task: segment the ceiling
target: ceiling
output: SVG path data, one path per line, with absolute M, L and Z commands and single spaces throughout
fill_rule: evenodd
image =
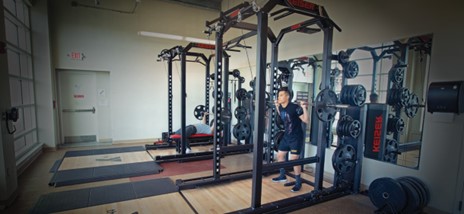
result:
M 211 9 L 219 11 L 221 10 L 221 4 L 222 0 L 166 0 L 169 1 L 178 2 L 186 4 L 200 7 L 205 8 Z

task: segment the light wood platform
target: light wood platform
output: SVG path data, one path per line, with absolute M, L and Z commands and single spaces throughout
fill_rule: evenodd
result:
M 235 181 L 230 183 L 204 187 L 190 190 L 184 190 L 182 192 L 198 213 L 225 213 L 250 207 L 251 203 L 251 197 L 252 179 L 247 179 L 245 180 Z M 272 176 L 263 177 L 262 184 L 262 196 L 261 198 L 262 204 L 268 203 L 310 192 L 313 188 L 311 186 L 304 184 L 302 188 L 299 192 L 294 193 L 290 191 L 291 187 L 286 187 L 281 183 L 273 183 L 271 180 Z

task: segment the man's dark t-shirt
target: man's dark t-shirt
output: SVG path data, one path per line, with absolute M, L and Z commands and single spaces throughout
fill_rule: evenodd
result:
M 303 111 L 302 107 L 298 105 L 293 103 L 289 103 L 284 109 L 281 105 L 279 108 L 280 116 L 284 124 L 285 132 L 283 138 L 290 141 L 301 140 L 303 137 L 303 132 L 301 124 L 300 116 L 303 115 Z

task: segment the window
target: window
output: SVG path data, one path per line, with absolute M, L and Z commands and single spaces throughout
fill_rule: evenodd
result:
M 14 137 L 15 156 L 17 160 L 27 153 L 32 147 L 38 144 L 37 135 L 34 78 L 32 65 L 31 36 L 29 6 L 21 0 L 3 0 L 4 10 L 4 16 L 7 48 L 8 68 L 10 86 L 11 106 L 19 109 L 19 120 L 14 123 L 16 130 Z

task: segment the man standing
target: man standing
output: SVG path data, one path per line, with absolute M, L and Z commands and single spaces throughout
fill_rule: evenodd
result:
M 286 155 L 290 151 L 289 161 L 298 159 L 304 142 L 304 131 L 301 122 L 308 123 L 307 102 L 300 102 L 300 105 L 295 104 L 290 102 L 290 93 L 288 88 L 281 88 L 278 93 L 278 98 L 275 103 L 278 115 L 283 122 L 285 130 L 284 136 L 283 136 L 278 148 L 277 161 L 281 162 L 285 161 Z M 293 167 L 296 180 L 296 184 L 291 190 L 292 192 L 296 192 L 300 190 L 302 185 L 301 178 L 301 166 L 299 165 Z M 287 181 L 284 168 L 280 168 L 280 176 L 272 179 L 273 182 L 285 182 Z

